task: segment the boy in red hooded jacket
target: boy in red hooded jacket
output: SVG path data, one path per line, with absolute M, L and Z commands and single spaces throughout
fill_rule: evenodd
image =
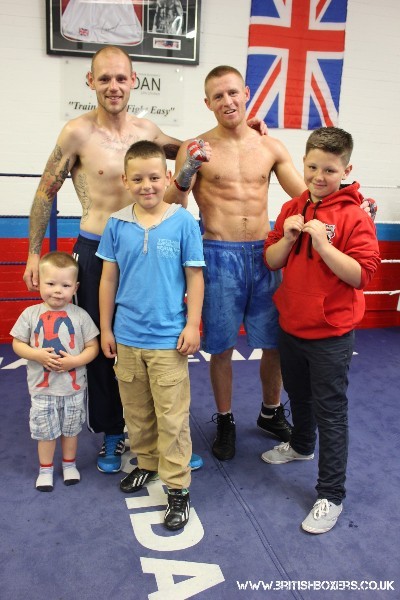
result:
M 374 224 L 369 216 L 359 209 L 361 197 L 358 191 L 359 184 L 341 185 L 341 181 L 347 178 L 352 168 L 349 163 L 353 146 L 352 135 L 336 127 L 324 127 L 313 132 L 307 142 L 304 163 L 304 177 L 308 191 L 284 204 L 275 224 L 265 243 L 264 258 L 268 268 L 273 270 L 284 267 L 283 282 L 274 295 L 274 300 L 279 312 L 280 333 L 279 346 L 284 387 L 290 399 L 294 427 L 290 442 L 283 443 L 262 455 L 263 461 L 273 464 L 280 464 L 296 460 L 311 460 L 314 456 L 317 426 L 319 433 L 319 467 L 317 487 L 317 500 L 301 526 L 305 531 L 316 534 L 328 531 L 334 526 L 342 510 L 342 501 L 345 497 L 345 484 L 348 449 L 348 371 L 353 351 L 354 329 L 363 317 L 365 306 L 363 288 L 369 283 L 380 263 L 378 243 Z

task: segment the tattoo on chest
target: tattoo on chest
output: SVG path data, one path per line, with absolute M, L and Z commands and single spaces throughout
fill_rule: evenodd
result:
M 139 138 L 133 134 L 129 134 L 121 137 L 115 138 L 102 132 L 101 138 L 100 145 L 104 148 L 108 150 L 117 151 L 126 151 L 129 147 L 131 145 L 136 142 Z
M 82 206 L 82 215 L 81 219 L 83 223 L 86 219 L 87 220 L 91 203 L 86 174 L 80 174 L 77 178 L 75 182 L 75 188 Z

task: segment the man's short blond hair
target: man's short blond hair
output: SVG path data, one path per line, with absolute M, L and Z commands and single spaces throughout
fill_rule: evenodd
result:
M 244 86 L 245 84 L 244 79 L 241 73 L 235 68 L 231 66 L 225 65 L 221 65 L 212 69 L 205 78 L 204 87 L 207 96 L 207 84 L 211 79 L 220 78 L 224 76 L 229 74 L 233 74 L 239 77 L 242 81 Z
M 131 58 L 126 51 L 119 47 L 110 45 L 111 46 L 106 46 L 97 51 L 93 56 L 91 62 L 91 72 L 93 76 L 95 62 L 98 57 L 107 54 L 121 54 L 126 57 L 129 63 L 131 74 L 132 72 L 132 62 Z

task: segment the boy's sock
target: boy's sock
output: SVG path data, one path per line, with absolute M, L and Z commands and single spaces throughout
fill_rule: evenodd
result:
M 36 490 L 44 492 L 49 492 L 53 491 L 53 474 L 54 468 L 52 462 L 51 464 L 45 465 L 40 464 L 39 476 L 36 481 Z
M 275 405 L 268 405 L 263 402 L 263 408 L 264 408 L 270 411 L 273 411 L 281 404 L 279 403 Z
M 80 474 L 76 467 L 75 459 L 63 459 L 62 462 L 63 474 L 64 484 L 70 486 L 68 485 L 73 485 L 79 483 L 80 479 Z

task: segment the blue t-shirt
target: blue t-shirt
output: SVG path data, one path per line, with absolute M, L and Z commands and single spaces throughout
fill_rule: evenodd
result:
M 172 349 L 176 347 L 178 338 L 186 323 L 186 305 L 184 301 L 186 282 L 184 267 L 205 267 L 200 229 L 194 217 L 181 206 L 173 204 L 167 210 L 159 224 L 146 229 L 138 222 L 131 205 L 111 215 L 104 230 L 96 255 L 102 259 L 117 263 L 119 268 L 119 282 L 116 297 L 116 312 L 113 330 L 117 342 L 129 346 L 152 349 Z

